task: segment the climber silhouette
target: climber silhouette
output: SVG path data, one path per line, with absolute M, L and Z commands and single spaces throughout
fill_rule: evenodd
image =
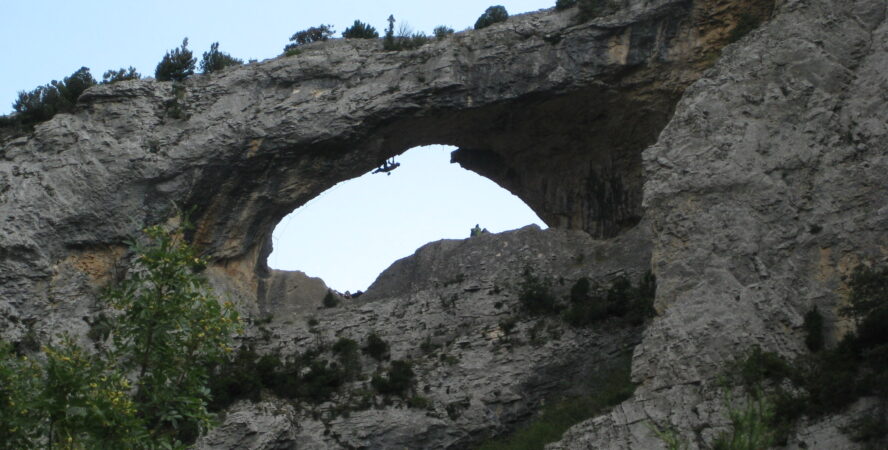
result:
M 391 175 L 390 172 L 399 167 L 400 163 L 395 162 L 393 157 L 391 161 L 387 160 L 379 167 L 376 170 L 372 172 L 373 174 L 380 173 L 386 173 L 387 175 Z

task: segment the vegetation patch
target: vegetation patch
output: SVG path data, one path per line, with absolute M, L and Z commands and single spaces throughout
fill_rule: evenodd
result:
M 212 424 L 212 416 L 205 406 L 210 399 L 208 387 L 210 368 L 229 352 L 232 336 L 240 327 L 232 303 L 221 304 L 210 292 L 205 280 L 196 275 L 205 265 L 192 248 L 179 238 L 182 230 L 166 230 L 158 226 L 145 229 L 149 241 L 148 245 L 134 244 L 138 260 L 128 279 L 108 291 L 104 299 L 115 314 L 98 318 L 90 337 L 101 344 L 95 353 L 83 349 L 70 336 L 59 336 L 57 342 L 42 348 L 42 357 L 32 359 L 12 351 L 10 345 L 0 342 L 0 443 L 10 448 L 178 448 L 193 441 Z
M 592 391 L 583 396 L 565 397 L 547 402 L 543 410 L 529 423 L 521 427 L 512 434 L 491 439 L 478 446 L 478 450 L 532 450 L 543 449 L 546 444 L 560 440 L 564 432 L 573 425 L 601 414 L 630 397 L 636 386 L 630 382 L 631 355 L 623 355 L 610 369 L 602 372 L 600 380 Z
M 888 419 L 883 409 L 888 401 L 888 328 L 883 324 L 888 323 L 888 267 L 872 268 L 860 266 L 849 279 L 849 306 L 840 312 L 857 323 L 856 331 L 845 335 L 833 349 L 822 348 L 822 319 L 816 309 L 811 310 L 805 320 L 806 342 L 814 353 L 791 363 L 776 354 L 755 348 L 730 370 L 729 383 L 744 387 L 749 396 L 748 402 L 757 408 L 759 412 L 743 410 L 731 413 L 736 430 L 749 434 L 745 431 L 753 417 L 765 421 L 776 445 L 783 445 L 796 422 L 802 416 L 816 418 L 840 412 L 859 399 L 865 397 L 874 397 L 879 400 L 881 413 L 857 418 L 855 425 L 847 430 L 853 439 L 867 443 L 880 442 L 888 433 Z M 727 445 L 735 439 L 727 434 L 722 441 Z M 719 448 L 739 448 L 727 446 Z

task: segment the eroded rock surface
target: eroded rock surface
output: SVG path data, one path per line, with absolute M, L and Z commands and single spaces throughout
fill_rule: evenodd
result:
M 645 151 L 645 209 L 655 234 L 653 266 L 658 277 L 657 303 L 661 314 L 647 331 L 633 358 L 633 378 L 642 383 L 634 397 L 609 415 L 574 428 L 556 448 L 655 448 L 663 445 L 652 433 L 650 425 L 679 430 L 692 447 L 706 448 L 725 425 L 723 393 L 715 381 L 729 362 L 754 345 L 793 358 L 806 352 L 801 328 L 804 314 L 815 306 L 826 313 L 833 338 L 845 333 L 848 325 L 838 320 L 837 309 L 843 304 L 842 279 L 859 263 L 884 263 L 888 257 L 888 180 L 884 175 L 888 169 L 888 21 L 885 1 L 808 1 L 785 1 L 773 20 L 736 45 L 729 47 L 717 65 L 689 89 L 657 143 Z M 792 444 L 810 448 L 855 448 L 846 436 L 818 436 L 807 429 Z M 813 445 L 834 440 L 826 447 Z
M 303 448 L 462 448 L 481 439 L 507 431 L 533 415 L 545 401 L 563 395 L 580 395 L 595 391 L 606 372 L 626 363 L 641 334 L 641 327 L 628 325 L 614 318 L 585 327 L 571 327 L 559 316 L 535 316 L 523 311 L 519 298 L 528 268 L 539 282 L 551 284 L 551 292 L 564 304 L 575 281 L 586 276 L 594 285 L 607 286 L 619 276 L 637 282 L 648 270 L 650 252 L 645 226 L 607 242 L 595 241 L 585 232 L 529 227 L 514 231 L 431 243 L 386 270 L 364 295 L 332 309 L 320 306 L 321 293 L 314 307 L 278 308 L 251 341 L 260 353 L 275 351 L 287 356 L 331 345 L 344 337 L 363 344 L 370 333 L 375 333 L 390 345 L 390 360 L 411 360 L 417 381 L 412 395 L 385 400 L 379 395 L 366 399 L 370 376 L 391 364 L 362 356 L 362 379 L 349 384 L 328 402 L 315 405 L 266 396 L 259 405 L 237 404 L 226 416 L 225 423 L 201 441 L 204 448 L 277 448 L 288 444 Z M 407 396 L 424 397 L 427 405 L 407 407 Z

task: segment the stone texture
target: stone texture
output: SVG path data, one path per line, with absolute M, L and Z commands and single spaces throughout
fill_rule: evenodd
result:
M 888 26 L 884 1 L 835 2 L 814 0 L 783 2 L 774 20 L 727 50 L 716 66 L 689 88 L 657 143 L 645 151 L 645 210 L 655 234 L 653 266 L 658 278 L 657 304 L 660 312 L 633 356 L 633 378 L 642 383 L 635 396 L 613 414 L 574 428 L 556 448 L 654 448 L 660 445 L 646 423 L 678 428 L 694 447 L 708 445 L 721 425 L 721 391 L 714 381 L 728 361 L 740 356 L 754 344 L 791 358 L 804 353 L 802 316 L 815 305 L 828 316 L 828 327 L 835 337 L 848 327 L 836 318 L 842 302 L 842 279 L 856 264 L 885 262 L 888 257 L 888 180 L 888 148 L 884 139 L 888 130 Z
M 430 415 L 393 406 L 323 421 L 276 399 L 234 406 L 221 429 L 201 442 L 207 447 L 462 446 L 491 430 L 504 430 L 522 421 L 553 388 L 540 375 L 567 366 L 566 376 L 579 377 L 635 342 L 632 377 L 640 384 L 635 396 L 608 414 L 576 426 L 553 448 L 657 448 L 651 425 L 676 429 L 694 448 L 705 447 L 727 426 L 719 388 L 712 382 L 727 362 L 755 344 L 791 357 L 802 352 L 801 316 L 814 305 L 826 313 L 834 337 L 850 327 L 834 314 L 841 301 L 842 277 L 860 263 L 884 261 L 888 255 L 886 161 L 888 30 L 885 0 L 782 0 L 771 22 L 722 52 L 741 16 L 769 17 L 772 0 L 625 0 L 615 13 L 577 25 L 573 11 L 531 13 L 476 32 L 461 33 L 413 51 L 384 52 L 377 41 L 336 41 L 306 46 L 299 55 L 237 67 L 175 85 L 146 79 L 96 87 L 84 93 L 74 114 L 60 114 L 25 136 L 0 135 L 0 337 L 14 342 L 49 339 L 61 331 L 85 335 L 100 288 L 124 276 L 132 256 L 125 245 L 144 225 L 176 221 L 176 205 L 193 211 L 197 228 L 190 236 L 212 263 L 206 272 L 217 292 L 234 299 L 248 318 L 274 313 L 268 343 L 294 351 L 320 337 L 360 336 L 377 327 L 393 344 L 395 355 L 422 359 L 421 380 L 434 404 Z M 286 214 L 338 182 L 365 173 L 383 160 L 414 146 L 435 143 L 457 145 L 453 160 L 509 188 L 558 231 L 531 231 L 430 245 L 382 275 L 364 299 L 334 311 L 314 311 L 324 326 L 316 334 L 304 323 L 324 285 L 295 274 L 274 273 L 265 266 L 273 226 Z M 657 318 L 640 337 L 626 330 L 562 330 L 560 337 L 539 347 L 506 339 L 499 326 L 505 306 L 515 308 L 514 280 L 527 262 L 569 283 L 583 274 L 605 279 L 621 271 L 637 273 L 648 267 L 648 239 L 653 241 L 652 266 L 658 277 Z M 416 345 L 437 329 L 460 363 L 445 367 L 415 354 Z M 832 431 L 848 417 L 838 416 L 799 430 L 797 442 L 845 442 Z M 445 414 L 449 403 L 463 412 L 456 420 Z M 515 327 L 524 336 L 535 324 L 525 320 Z M 493 363 L 508 368 L 508 377 L 494 376 Z M 263 331 L 252 326 L 249 336 L 259 340 Z M 595 262 L 576 264 L 578 253 Z
M 407 408 L 403 399 L 394 398 L 389 406 L 377 395 L 372 408 L 346 407 L 366 386 L 370 375 L 387 365 L 363 355 L 363 380 L 350 384 L 329 402 L 315 406 L 306 403 L 293 405 L 270 396 L 253 408 L 240 404 L 227 413 L 225 422 L 201 441 L 202 448 L 245 448 L 270 449 L 280 445 L 313 448 L 462 448 L 488 435 L 505 432 L 532 415 L 543 402 L 557 395 L 584 394 L 594 390 L 604 371 L 628 362 L 631 349 L 637 344 L 642 329 L 608 321 L 584 328 L 571 327 L 558 317 L 533 317 L 523 313 L 518 299 L 526 266 L 531 268 L 537 278 L 552 282 L 551 290 L 559 299 L 567 296 L 575 281 L 583 276 L 604 287 L 620 275 L 636 281 L 648 270 L 650 250 L 645 226 L 610 241 L 595 241 L 585 232 L 527 227 L 515 231 L 430 243 L 388 268 L 363 296 L 330 309 L 320 306 L 321 292 L 312 306 L 296 298 L 297 305 L 275 304 L 272 315 L 255 328 L 256 335 L 249 340 L 260 353 L 278 351 L 283 355 L 298 354 L 345 337 L 363 344 L 370 333 L 375 333 L 390 345 L 391 360 L 411 360 L 418 380 L 414 393 L 428 399 L 428 408 Z M 267 412 L 273 403 L 288 418 L 289 422 Z M 511 331 L 502 327 L 510 319 L 516 323 Z

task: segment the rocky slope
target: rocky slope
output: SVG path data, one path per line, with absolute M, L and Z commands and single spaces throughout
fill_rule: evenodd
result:
M 225 422 L 201 441 L 202 448 L 461 448 L 484 437 L 507 431 L 533 414 L 544 402 L 562 395 L 592 393 L 607 373 L 627 363 L 631 349 L 638 343 L 641 327 L 613 319 L 581 327 L 570 326 L 558 316 L 528 315 L 519 301 L 527 269 L 559 299 L 569 296 L 570 289 L 580 277 L 605 287 L 622 275 L 633 281 L 642 278 L 649 264 L 648 241 L 636 231 L 608 242 L 594 241 L 585 232 L 551 229 L 543 231 L 534 226 L 496 235 L 488 234 L 460 241 L 441 241 L 429 244 L 386 270 L 364 295 L 333 308 L 322 308 L 319 295 L 312 306 L 302 303 L 295 309 L 278 304 L 253 341 L 261 354 L 275 351 L 287 356 L 330 345 L 343 337 L 363 344 L 373 332 L 390 346 L 390 360 L 411 360 L 417 381 L 412 395 L 401 397 L 368 396 L 370 375 L 388 367 L 390 362 L 361 357 L 362 377 L 322 404 L 289 401 L 267 394 L 259 405 L 242 402 L 227 413 Z M 407 405 L 406 398 L 423 398 L 421 406 Z
M 639 385 L 634 396 L 609 413 L 574 427 L 555 448 L 656 448 L 663 445 L 651 428 L 675 429 L 692 448 L 706 448 L 728 424 L 716 379 L 726 364 L 755 344 L 791 357 L 802 353 L 801 316 L 815 304 L 826 313 L 834 338 L 852 325 L 838 319 L 843 276 L 858 264 L 884 261 L 888 252 L 886 125 L 888 121 L 888 26 L 885 0 L 787 0 L 775 2 L 752 0 L 623 0 L 604 16 L 578 24 L 573 10 L 524 15 L 480 31 L 463 33 L 410 52 L 384 52 L 376 42 L 337 41 L 307 46 L 299 55 L 247 65 L 176 84 L 142 80 L 97 87 L 85 92 L 75 113 L 58 115 L 26 136 L 0 138 L 0 337 L 13 342 L 43 341 L 63 330 L 84 336 L 95 313 L 96 293 L 125 274 L 131 256 L 125 242 L 146 225 L 177 220 L 176 206 L 194 209 L 194 241 L 212 263 L 206 272 L 218 293 L 232 298 L 254 322 L 271 314 L 271 324 L 249 329 L 262 351 L 297 351 L 338 336 L 361 337 L 375 329 L 392 343 L 393 357 L 415 359 L 420 387 L 431 402 L 426 411 L 396 403 L 332 417 L 329 404 L 306 409 L 267 395 L 261 403 L 239 402 L 226 415 L 224 425 L 201 442 L 204 447 L 459 446 L 522 422 L 564 375 L 569 383 L 633 345 L 632 376 Z M 294 273 L 271 272 L 265 265 L 272 228 L 283 216 L 336 183 L 368 171 L 383 160 L 418 144 L 456 144 L 453 160 L 497 182 L 519 196 L 554 228 L 432 244 L 393 266 L 359 302 L 318 312 L 323 283 Z M 613 328 L 572 329 L 555 319 L 519 319 L 508 337 L 499 321 L 518 308 L 516 282 L 528 261 L 541 273 L 565 279 L 560 296 L 582 275 L 606 281 L 618 273 L 638 274 L 651 267 L 658 277 L 657 316 L 644 331 Z M 854 447 L 838 429 L 847 415 L 803 424 L 789 444 L 800 448 Z M 561 337 L 536 344 L 526 337 L 539 323 Z M 741 26 L 771 20 L 722 52 Z M 416 347 L 438 331 L 437 361 Z M 305 318 L 314 314 L 320 325 L 309 327 Z
M 692 447 L 707 448 L 716 432 L 726 426 L 721 390 L 715 380 L 727 363 L 754 345 L 792 357 L 806 353 L 801 330 L 803 315 L 815 305 L 828 315 L 828 329 L 835 339 L 850 327 L 838 318 L 844 276 L 860 263 L 879 263 L 888 260 L 888 180 L 883 176 L 888 166 L 888 90 L 888 5 L 883 1 L 811 1 L 784 1 L 772 21 L 726 51 L 716 66 L 688 90 L 656 144 L 645 151 L 645 211 L 655 233 L 653 265 L 658 277 L 657 304 L 661 314 L 647 331 L 633 358 L 633 378 L 641 384 L 634 399 L 618 407 L 613 414 L 574 428 L 556 448 L 652 448 L 659 444 L 648 424 L 680 430 Z M 828 418 L 824 424 L 814 424 L 789 443 L 792 448 L 855 448 Z

